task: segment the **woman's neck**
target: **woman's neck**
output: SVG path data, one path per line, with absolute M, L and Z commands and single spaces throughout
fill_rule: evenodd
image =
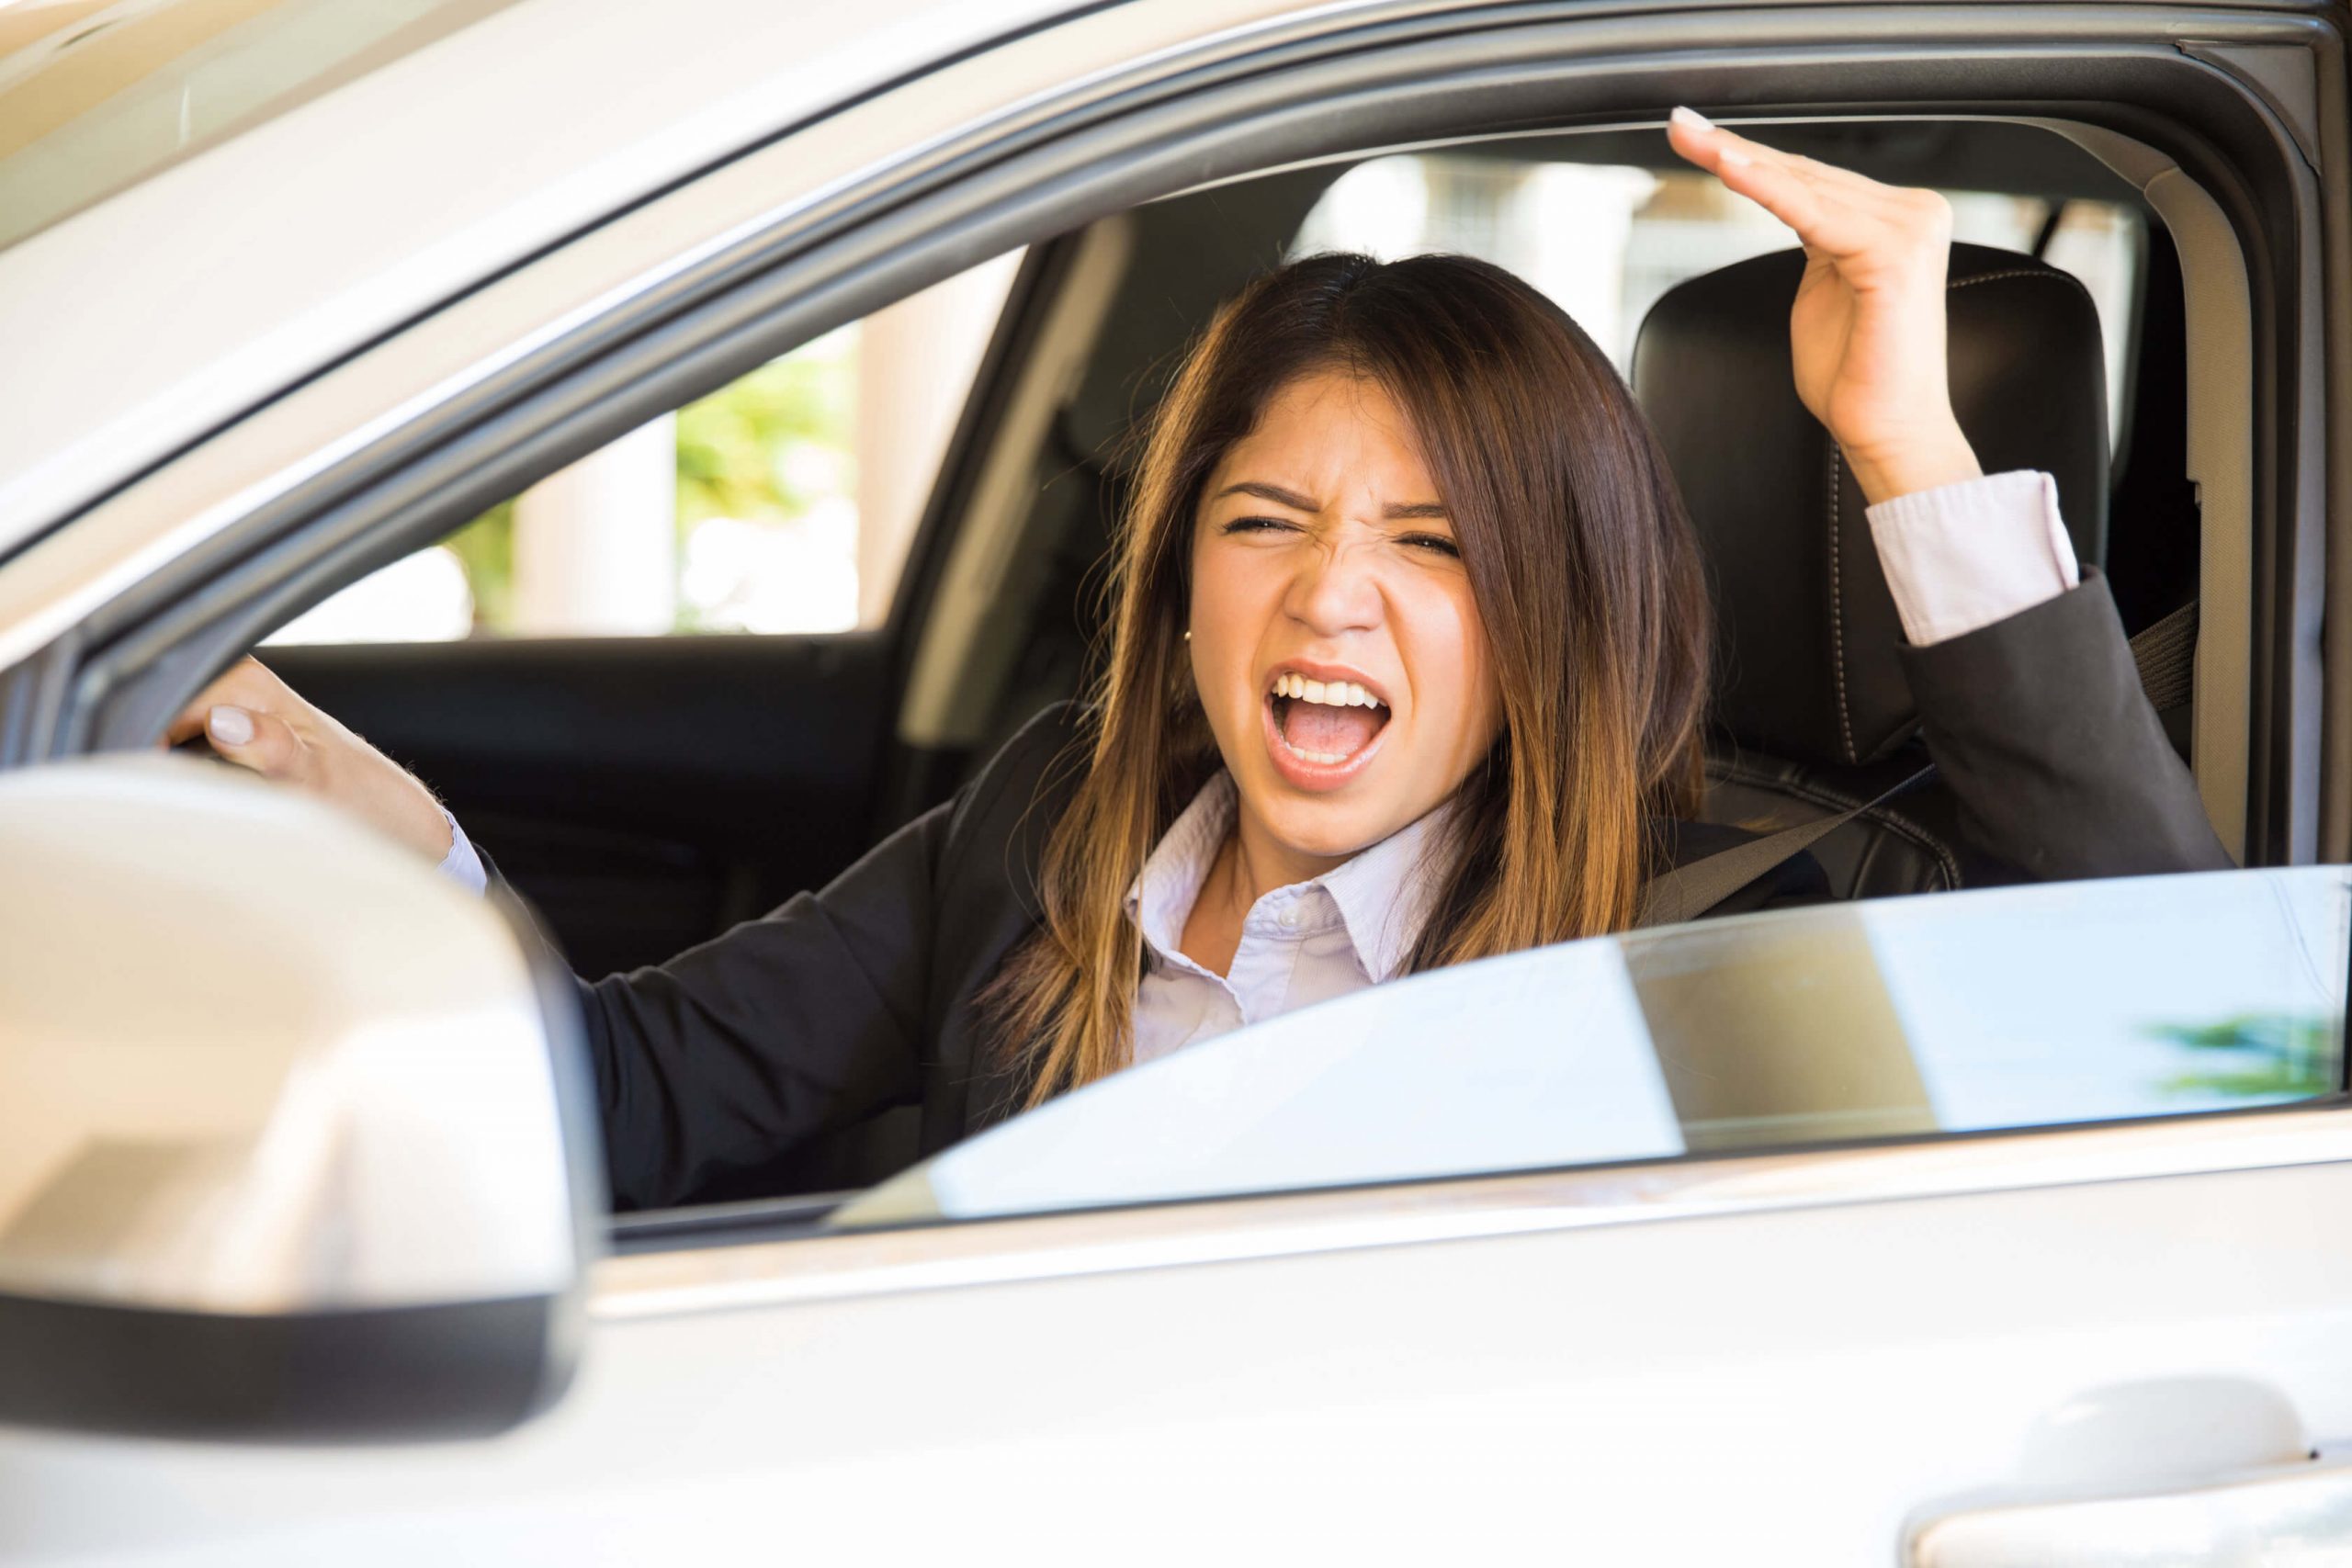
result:
M 1277 889 L 1312 880 L 1342 865 L 1351 856 L 1317 856 L 1282 843 L 1250 814 L 1246 807 L 1237 802 L 1234 824 L 1212 870 L 1212 880 L 1222 871 L 1227 883 L 1223 890 L 1237 911 L 1244 914 L 1263 896 Z
M 1267 893 L 1324 874 L 1351 858 L 1315 856 L 1285 846 L 1250 818 L 1246 808 L 1237 802 L 1235 821 L 1205 874 L 1182 934 L 1182 951 L 1196 963 L 1221 976 L 1228 972 L 1250 909 Z

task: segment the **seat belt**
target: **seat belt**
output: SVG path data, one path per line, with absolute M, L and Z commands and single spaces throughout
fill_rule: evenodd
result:
M 2192 600 L 2134 635 L 2129 642 L 2146 697 L 2160 714 L 2187 705 L 2193 696 L 2195 657 L 2199 630 L 2199 601 Z
M 1928 780 L 1937 772 L 1932 761 L 1871 799 L 1831 816 L 1782 829 L 1669 871 L 1646 883 L 1638 904 L 1634 930 L 1693 919 L 1771 872 L 1849 822 Z M 2187 704 L 2193 692 L 2198 604 L 2192 601 L 2132 637 L 2130 646 L 2145 694 L 2159 714 Z
M 1859 816 L 1928 779 L 1937 772 L 1932 761 L 1871 799 L 1834 815 L 1777 831 L 1676 868 L 1650 880 L 1643 889 L 1634 927 L 1637 929 L 1693 919 L 1813 846 L 1815 842 Z

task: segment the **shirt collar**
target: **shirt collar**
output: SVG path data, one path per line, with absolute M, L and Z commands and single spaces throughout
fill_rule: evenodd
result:
M 1221 770 L 1206 783 L 1155 846 L 1127 898 L 1127 908 L 1154 953 L 1163 961 L 1180 957 L 1182 929 L 1233 820 L 1236 795 L 1229 774 Z
M 1453 807 L 1448 801 L 1317 879 L 1338 905 L 1369 979 L 1381 984 L 1400 974 L 1419 939 L 1439 891 L 1436 868 L 1428 858 L 1442 840 Z
M 1449 801 L 1303 886 L 1320 886 L 1337 907 L 1359 961 L 1372 982 L 1384 982 L 1400 974 L 1422 931 L 1438 891 L 1425 857 L 1437 842 L 1453 807 Z M 1180 960 L 1182 928 L 1232 825 L 1237 793 L 1229 773 L 1220 770 L 1199 792 L 1155 846 L 1125 903 L 1154 954 L 1163 962 Z

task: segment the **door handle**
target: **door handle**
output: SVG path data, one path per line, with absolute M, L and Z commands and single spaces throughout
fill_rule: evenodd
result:
M 2335 1568 L 2352 1561 L 2352 1461 L 2315 1459 L 2219 1476 L 2215 1480 L 2126 1495 L 2036 1499 L 2021 1496 L 1955 1502 L 1915 1517 L 1906 1531 L 1901 1562 L 1909 1568 Z

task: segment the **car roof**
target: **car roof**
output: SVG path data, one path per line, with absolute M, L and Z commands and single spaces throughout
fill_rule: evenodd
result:
M 316 371 L 549 245 L 738 152 L 885 85 L 1056 17 L 1101 7 L 1078 0 L 860 0 L 856 6 L 783 6 L 763 0 L 515 0 L 240 130 L 0 250 L 0 333 L 13 372 L 0 382 L 0 554 Z M 23 85 L 22 52 L 0 62 L 0 90 Z

